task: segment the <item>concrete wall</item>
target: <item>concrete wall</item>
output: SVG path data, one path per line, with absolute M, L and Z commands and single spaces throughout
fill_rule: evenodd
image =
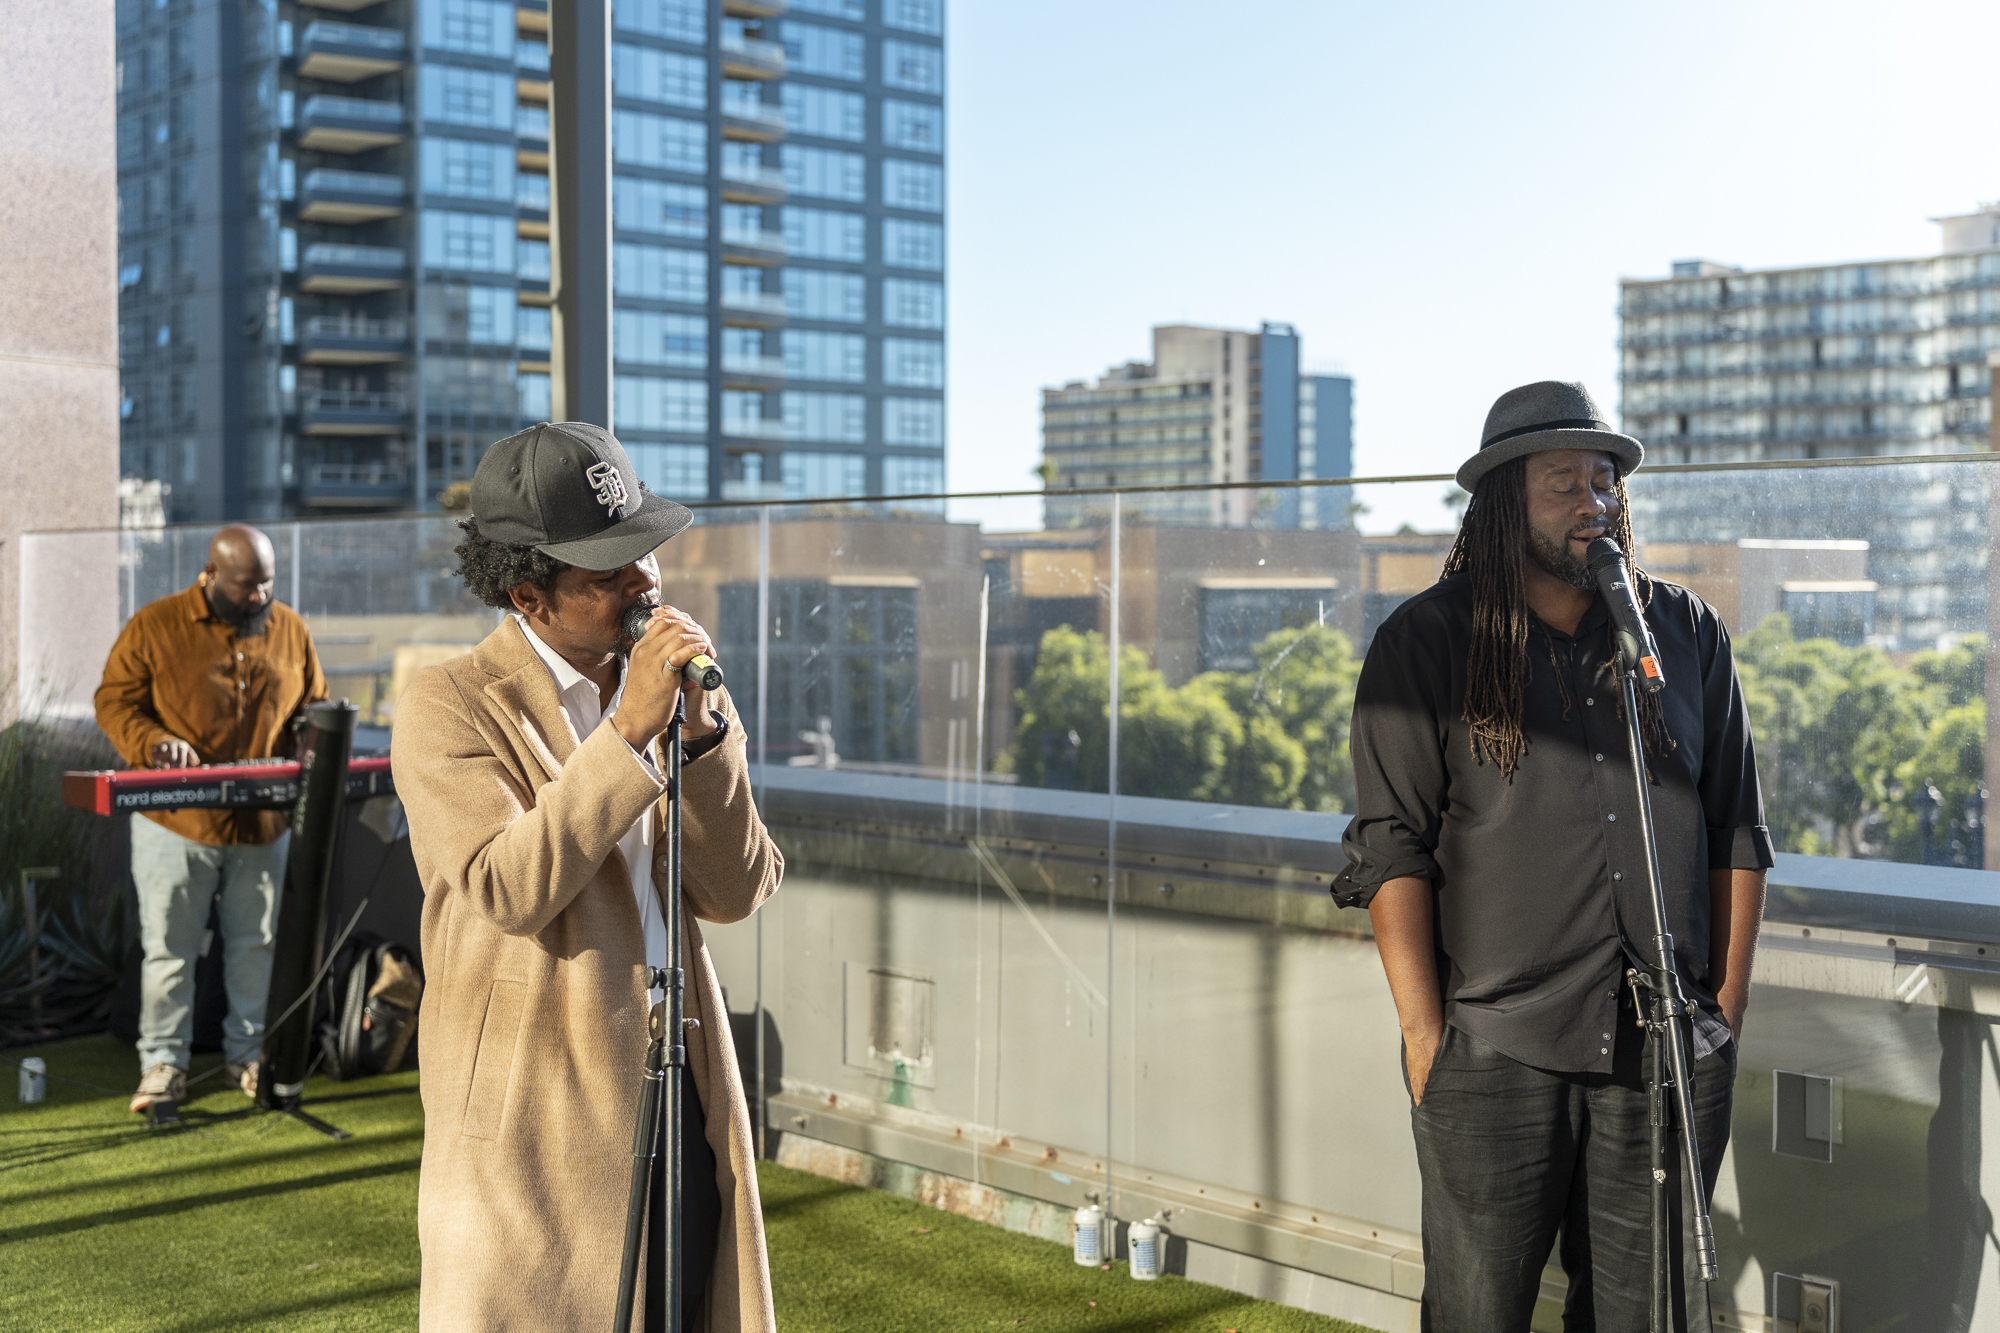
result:
M 6 411 L 6 437 L 0 445 L 0 688 L 0 718 L 10 718 L 19 698 L 11 683 L 17 675 L 32 689 L 39 664 L 19 660 L 23 531 L 115 526 L 118 429 L 114 31 L 112 7 L 97 0 L 40 0 L 13 8 L 0 68 L 0 173 L 0 237 L 0 401 Z M 60 578 L 61 571 L 30 570 L 31 578 Z

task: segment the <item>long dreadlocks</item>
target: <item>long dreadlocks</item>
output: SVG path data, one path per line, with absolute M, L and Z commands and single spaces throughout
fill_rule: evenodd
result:
M 1529 667 L 1529 613 L 1525 593 L 1525 562 L 1530 559 L 1525 476 L 1525 455 L 1496 466 L 1479 481 L 1467 507 L 1457 539 L 1443 566 L 1443 578 L 1469 570 L 1473 596 L 1473 629 L 1468 659 L 1463 711 L 1474 759 L 1483 765 L 1490 758 L 1509 780 L 1527 750 L 1522 718 Z M 1627 554 L 1635 581 L 1643 583 L 1642 607 L 1650 607 L 1654 582 L 1636 563 L 1624 477 L 1621 473 L 1613 485 L 1620 507 L 1607 532 Z M 1638 711 L 1647 751 L 1660 758 L 1672 750 L 1657 696 L 1641 691 Z M 1570 699 L 1558 673 L 1566 718 Z

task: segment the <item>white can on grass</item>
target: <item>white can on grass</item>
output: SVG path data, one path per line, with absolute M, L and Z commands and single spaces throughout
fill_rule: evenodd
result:
M 1089 1204 L 1076 1210 L 1073 1218 L 1074 1226 L 1073 1254 L 1076 1264 L 1086 1266 L 1099 1266 L 1104 1260 L 1104 1210 L 1096 1204 Z
M 46 1065 L 44 1059 L 37 1057 L 28 1057 L 21 1061 L 19 1069 L 18 1100 L 22 1103 L 38 1103 L 44 1100 L 46 1092 Z
M 1163 1267 L 1162 1244 L 1162 1228 L 1157 1218 L 1151 1217 L 1131 1225 L 1128 1235 L 1130 1277 L 1140 1280 L 1152 1280 L 1159 1278 Z

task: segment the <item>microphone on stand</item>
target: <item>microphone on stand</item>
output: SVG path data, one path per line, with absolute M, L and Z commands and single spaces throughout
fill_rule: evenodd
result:
M 724 672 L 707 654 L 698 653 L 682 666 L 681 673 L 687 682 L 704 690 L 716 690 L 724 684 Z M 648 633 L 652 614 L 660 605 L 657 600 L 647 599 L 635 604 L 621 618 L 621 628 L 634 647 Z
M 1639 685 L 1649 693 L 1658 693 L 1665 685 L 1655 642 L 1636 598 L 1624 552 L 1609 536 L 1593 540 L 1586 549 L 1587 566 L 1595 579 L 1613 620 L 1623 669 L 1636 676 Z

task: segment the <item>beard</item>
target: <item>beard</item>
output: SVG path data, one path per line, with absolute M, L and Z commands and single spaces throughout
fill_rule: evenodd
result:
M 263 633 L 271 613 L 272 603 L 268 601 L 254 609 L 242 605 L 228 598 L 213 580 L 205 590 L 211 611 L 242 636 L 257 636 Z
M 1557 541 L 1530 524 L 1528 528 L 1528 547 L 1531 558 L 1548 573 L 1570 586 L 1586 591 L 1594 591 L 1598 588 L 1595 578 L 1585 563 L 1570 552 L 1567 543 L 1570 534 L 1565 533 L 1563 541 Z

